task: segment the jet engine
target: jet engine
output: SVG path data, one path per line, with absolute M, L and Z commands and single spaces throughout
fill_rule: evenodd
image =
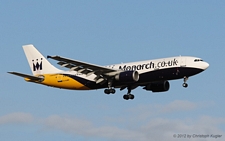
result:
M 158 82 L 154 82 L 147 85 L 142 89 L 146 89 L 147 91 L 158 92 L 164 92 L 169 90 L 170 85 L 168 81 L 162 81 Z
M 139 75 L 137 71 L 124 71 L 126 72 L 122 72 L 118 74 L 115 76 L 115 80 L 122 82 L 135 82 L 139 80 Z

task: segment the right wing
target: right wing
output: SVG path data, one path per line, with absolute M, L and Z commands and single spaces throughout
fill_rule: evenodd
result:
M 105 78 L 112 77 L 121 72 L 123 71 L 121 70 L 117 70 L 109 68 L 102 66 L 92 64 L 76 60 L 69 59 L 64 57 L 56 56 L 47 56 L 47 58 L 50 58 L 59 61 L 57 64 L 61 65 L 63 67 L 69 68 L 70 70 L 77 71 L 78 73 L 87 74 L 85 75 L 89 76 L 93 74 L 94 74 L 98 77 L 95 78 L 96 83 L 99 83 L 104 82 Z
M 107 73 L 109 72 L 118 71 L 116 70 L 101 66 L 88 63 L 79 61 L 78 60 L 74 60 L 63 57 L 57 56 L 47 56 L 47 58 L 49 58 L 59 61 L 57 64 L 62 65 L 60 66 L 65 67 L 75 71 L 79 71 L 77 72 L 86 74 L 88 73 L 85 73 L 85 70 L 93 71 L 95 74 L 99 72 Z
M 15 72 L 8 72 L 8 73 L 22 77 L 29 81 L 42 81 L 43 79 L 44 78 L 34 76 L 21 73 Z

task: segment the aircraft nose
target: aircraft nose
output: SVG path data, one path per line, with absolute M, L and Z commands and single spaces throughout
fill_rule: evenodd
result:
M 209 67 L 209 63 L 205 62 L 204 63 L 202 66 L 204 70 L 208 68 Z

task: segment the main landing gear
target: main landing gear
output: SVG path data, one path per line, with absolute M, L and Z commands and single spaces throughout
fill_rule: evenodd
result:
M 104 92 L 106 94 L 111 94 L 109 93 L 114 94 L 115 94 L 116 90 L 112 88 L 112 80 L 109 80 L 108 83 L 108 89 L 105 89 Z
M 108 89 L 105 89 L 104 92 L 106 94 L 111 94 L 109 93 L 114 94 L 115 94 L 116 90 L 112 88 Z
M 112 87 L 112 80 L 108 80 L 108 88 L 104 90 L 105 95 L 106 94 L 111 94 L 109 93 L 114 94 L 115 94 L 116 90 L 113 88 Z M 126 94 L 122 97 L 126 100 L 130 100 L 129 99 L 133 100 L 134 99 L 134 95 L 130 93 L 132 92 L 130 91 L 134 88 L 128 87 L 127 86 L 128 91 L 127 94 Z
M 188 84 L 186 82 L 188 79 L 188 77 L 184 76 L 184 82 L 182 86 L 186 88 L 188 87 Z
M 127 100 L 131 99 L 132 101 L 134 99 L 134 95 L 129 93 L 131 93 L 131 88 L 128 87 L 127 90 L 128 88 L 128 93 L 123 96 L 124 99 Z

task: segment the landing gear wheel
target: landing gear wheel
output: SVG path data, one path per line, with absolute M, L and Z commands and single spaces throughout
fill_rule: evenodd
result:
M 110 94 L 110 90 L 109 89 L 105 89 L 104 92 L 106 94 Z
M 133 100 L 134 99 L 134 95 L 133 94 L 129 94 L 129 99 Z
M 129 100 L 129 95 L 125 94 L 127 95 L 125 95 L 122 97 L 126 100 Z
M 186 88 L 188 87 L 188 84 L 187 83 L 183 83 L 183 87 Z
M 115 94 L 116 90 L 114 89 L 105 89 L 104 92 L 106 94 L 111 94 L 109 93 Z
M 132 94 L 126 94 L 122 97 L 126 100 L 130 100 L 129 99 L 133 100 L 134 99 L 134 95 Z
M 115 94 L 116 90 L 115 92 L 115 89 L 110 89 L 110 93 Z

